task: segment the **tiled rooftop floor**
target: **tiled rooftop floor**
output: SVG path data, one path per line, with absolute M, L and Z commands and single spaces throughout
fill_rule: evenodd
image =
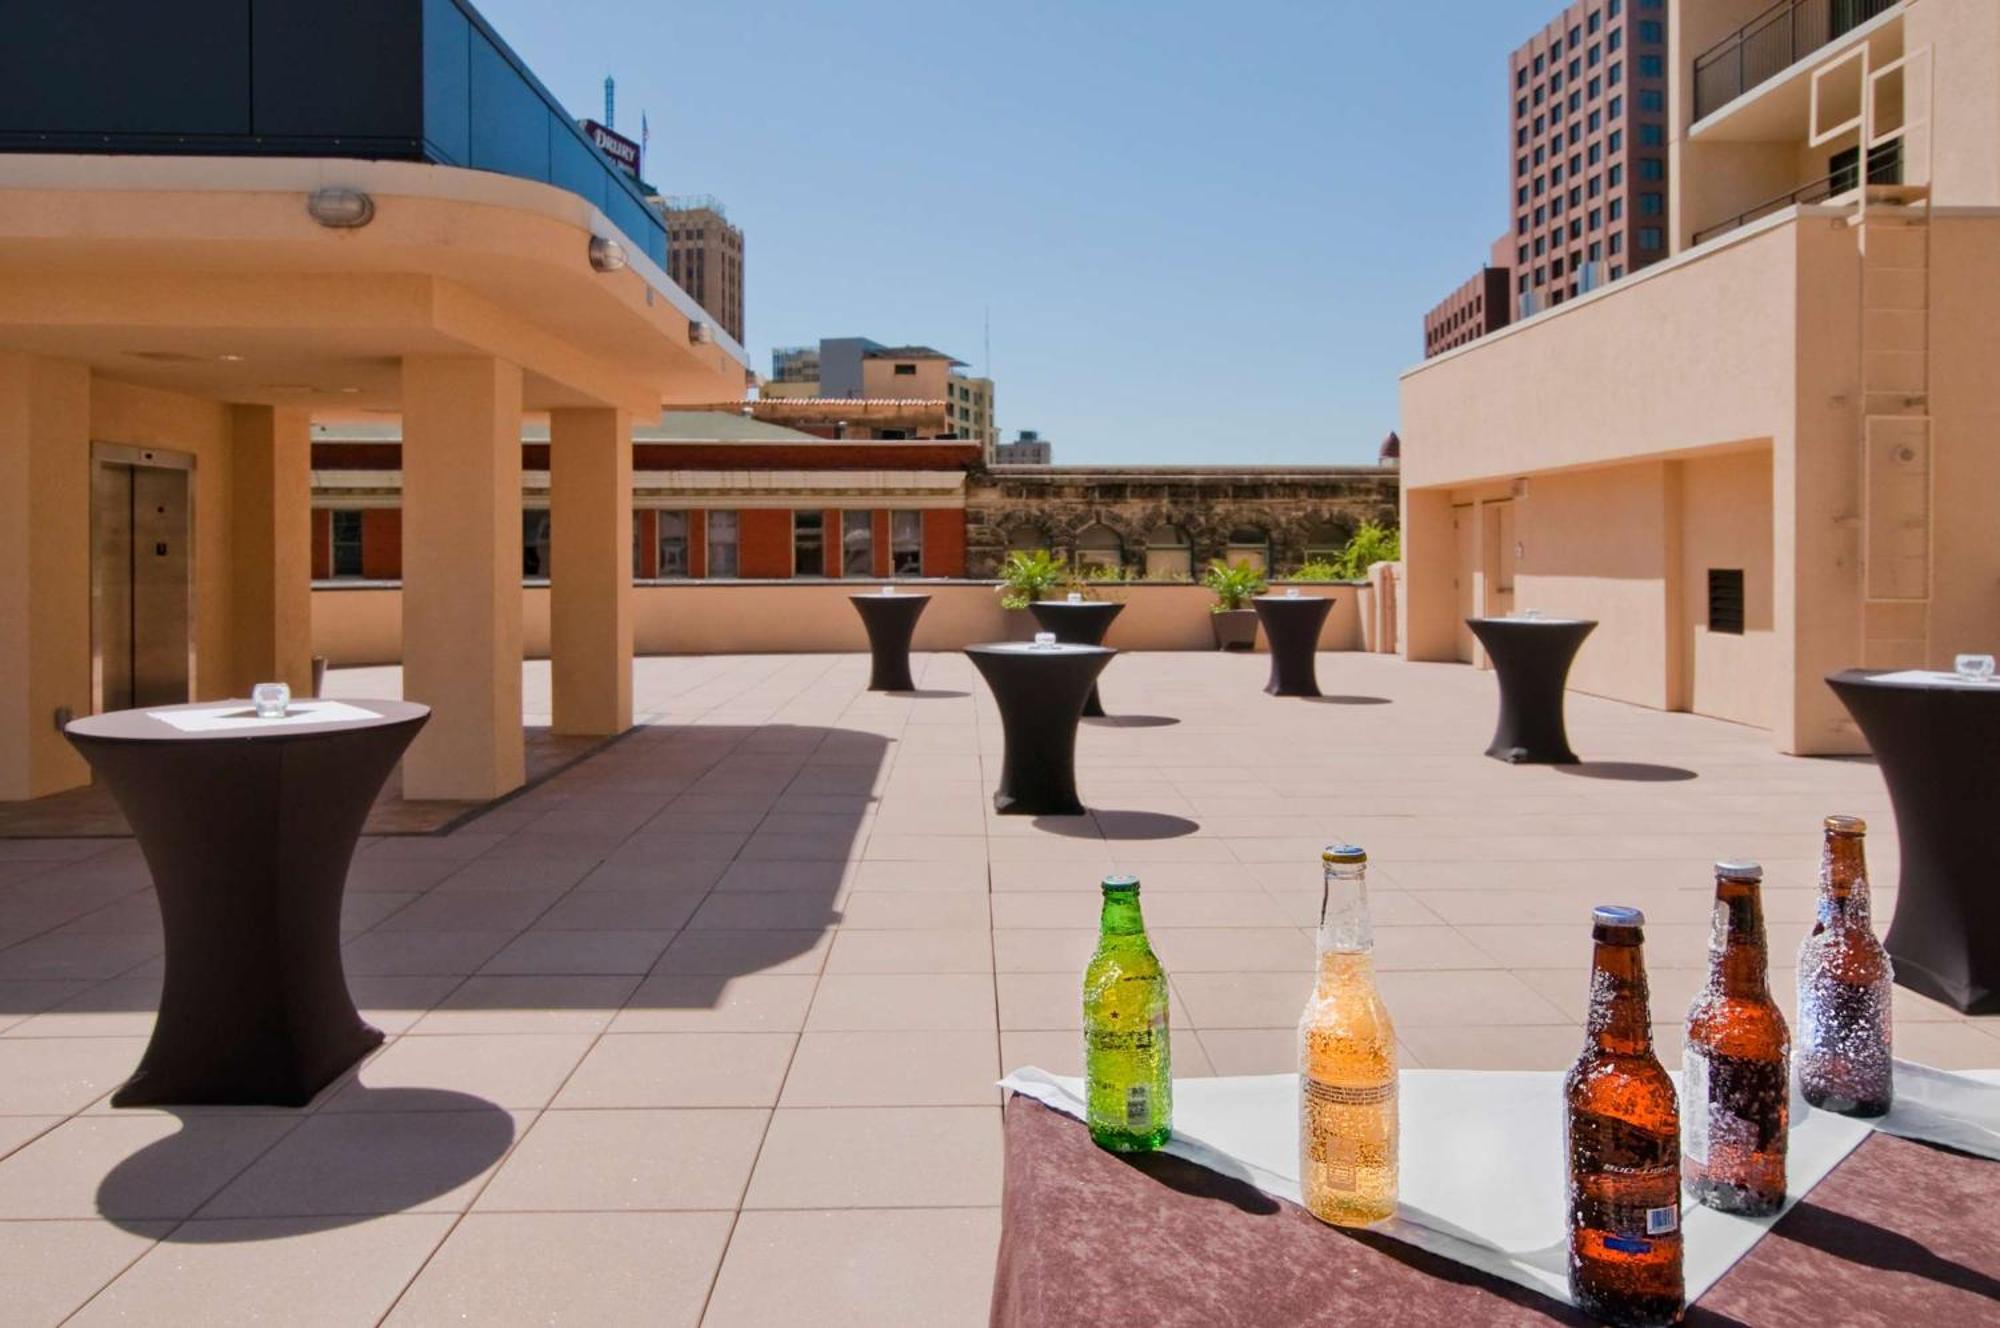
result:
M 1481 757 L 1493 718 L 1491 675 L 1370 656 L 1322 657 L 1323 703 L 1264 697 L 1262 658 L 1133 654 L 1113 662 L 1102 689 L 1113 719 L 1084 726 L 1079 782 L 1096 815 L 1071 822 L 994 818 L 988 800 L 1000 733 L 984 688 L 961 656 L 923 657 L 920 696 L 870 696 L 857 656 L 641 660 L 638 732 L 450 836 L 373 840 L 356 860 L 348 900 L 350 982 L 390 1043 L 308 1111 L 109 1111 L 103 1098 L 137 1062 L 158 984 L 160 940 L 142 864 L 126 841 L 0 841 L 0 1278 L 6 1323 L 323 1323 L 975 1324 L 983 1323 L 997 1233 L 1001 1143 L 994 1077 L 1021 1062 L 1078 1070 L 1078 979 L 1095 927 L 1096 879 L 1113 868 L 1138 872 L 1156 945 L 1173 977 L 1177 1073 L 1284 1071 L 1312 960 L 1320 844 L 1343 836 L 1370 848 L 1382 983 L 1410 1065 L 1559 1067 L 1579 1046 L 1592 902 L 1643 905 L 1663 1055 L 1703 967 L 1712 858 L 1747 853 L 1765 861 L 1776 993 L 1790 1009 L 1790 961 L 1810 916 L 1820 815 L 1842 809 L 1870 816 L 1879 917 L 1894 904 L 1894 836 L 1879 776 L 1869 762 L 1785 759 L 1756 730 L 1572 696 L 1571 736 L 1593 764 L 1574 771 L 1506 767 Z M 2000 1027 L 1899 992 L 1899 1052 L 1946 1066 L 2000 1066 Z M 334 694 L 393 694 L 394 670 L 336 673 Z M 529 665 L 529 712 L 545 694 L 546 666 Z

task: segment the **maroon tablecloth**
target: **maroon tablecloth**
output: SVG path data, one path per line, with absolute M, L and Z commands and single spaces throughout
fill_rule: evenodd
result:
M 1081 1122 L 1018 1095 L 1006 1107 L 1006 1177 L 1002 1234 L 991 1321 L 995 1328 L 1076 1328 L 1087 1325 L 1277 1328 L 1319 1324 L 1477 1326 L 1592 1322 L 1567 1307 L 1527 1289 L 1385 1238 L 1326 1227 L 1295 1206 L 1181 1159 L 1159 1154 L 1129 1161 L 1093 1147 Z M 1686 1323 L 1779 1328 L 1993 1324 L 2000 1310 L 2000 1164 L 1877 1134 L 1836 1168 L 1690 1310 Z

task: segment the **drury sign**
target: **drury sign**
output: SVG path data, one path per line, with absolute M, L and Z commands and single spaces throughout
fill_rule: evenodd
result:
M 610 158 L 622 170 L 636 180 L 640 177 L 640 163 L 641 149 L 638 143 L 593 120 L 585 120 L 582 127 L 593 143 Z

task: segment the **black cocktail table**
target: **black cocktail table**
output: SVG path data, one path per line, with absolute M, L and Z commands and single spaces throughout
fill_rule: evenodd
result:
M 1029 609 L 1042 629 L 1055 633 L 1058 642 L 1088 645 L 1101 645 L 1113 620 L 1122 612 L 1123 604 L 1108 602 L 1055 600 L 1030 602 Z M 1083 717 L 1103 717 L 1105 713 L 1101 704 L 1098 685 L 1093 683 L 1082 710 Z
M 1500 698 L 1495 736 L 1484 754 L 1511 763 L 1578 764 L 1578 758 L 1568 744 L 1564 712 L 1565 680 L 1578 649 L 1597 624 L 1594 620 L 1512 617 L 1508 618 L 1470 618 L 1465 621 L 1487 650 L 1497 675 Z
M 1885 938 L 1898 983 L 1971 1014 L 2000 1014 L 2000 817 L 1995 816 L 1995 790 L 2000 788 L 2000 684 L 1956 679 L 1955 675 L 1848 670 L 1831 674 L 1826 680 L 1862 729 L 1888 787 L 1900 843 L 1900 872 L 1894 917 Z
M 915 691 L 910 669 L 909 652 L 916 623 L 930 599 L 929 595 L 896 593 L 889 594 L 875 593 L 849 596 L 863 621 L 869 639 L 872 659 L 869 691 Z
M 967 647 L 966 653 L 988 683 L 1001 714 L 1005 747 L 1001 776 L 993 801 L 997 813 L 1011 815 L 1079 815 L 1085 810 L 1076 792 L 1074 765 L 1075 742 L 1084 700 L 1115 651 L 1099 646 L 1064 644 L 1040 646 L 1024 643 L 997 643 Z
M 112 1097 L 113 1106 L 220 1104 L 300 1106 L 380 1042 L 384 1035 L 362 1020 L 347 989 L 340 951 L 341 900 L 356 841 L 384 781 L 429 715 L 428 706 L 398 701 L 293 702 L 293 712 L 328 715 L 326 721 L 256 720 L 247 702 L 216 702 L 109 713 L 74 721 L 64 731 L 121 806 L 148 864 L 161 910 L 166 947 L 163 989 L 153 1035 L 136 1072 Z M 162 717 L 207 727 L 189 731 Z
M 1334 597 L 1302 594 L 1295 596 L 1271 595 L 1253 596 L 1252 603 L 1265 632 L 1270 652 L 1270 672 L 1265 691 L 1276 696 L 1316 697 L 1321 695 L 1316 678 L 1316 657 L 1321 630 L 1334 602 Z

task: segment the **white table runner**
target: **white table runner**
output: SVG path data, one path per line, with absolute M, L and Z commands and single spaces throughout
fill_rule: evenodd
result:
M 1567 1302 L 1562 1073 L 1405 1070 L 1400 1074 L 1400 1191 L 1397 1215 L 1374 1230 Z M 1888 1116 L 1872 1123 L 1811 1109 L 1795 1097 L 1789 1143 L 1787 1210 L 1876 1129 L 2000 1159 L 2000 1071 L 1949 1073 L 1898 1060 L 1895 1105 Z M 1175 1080 L 1174 1133 L 1165 1150 L 1298 1204 L 1296 1074 Z M 1705 1292 L 1779 1220 L 1730 1216 L 1695 1204 L 1683 1194 L 1685 1292 L 1690 1303 Z M 1081 1119 L 1085 1110 L 1082 1082 L 1029 1067 L 1012 1072 L 1000 1085 Z
M 149 717 L 187 733 L 203 733 L 251 730 L 261 731 L 335 722 L 375 720 L 382 718 L 375 712 L 340 701 L 308 700 L 291 702 L 284 716 L 260 719 L 249 702 L 233 703 L 211 707 L 146 712 Z

